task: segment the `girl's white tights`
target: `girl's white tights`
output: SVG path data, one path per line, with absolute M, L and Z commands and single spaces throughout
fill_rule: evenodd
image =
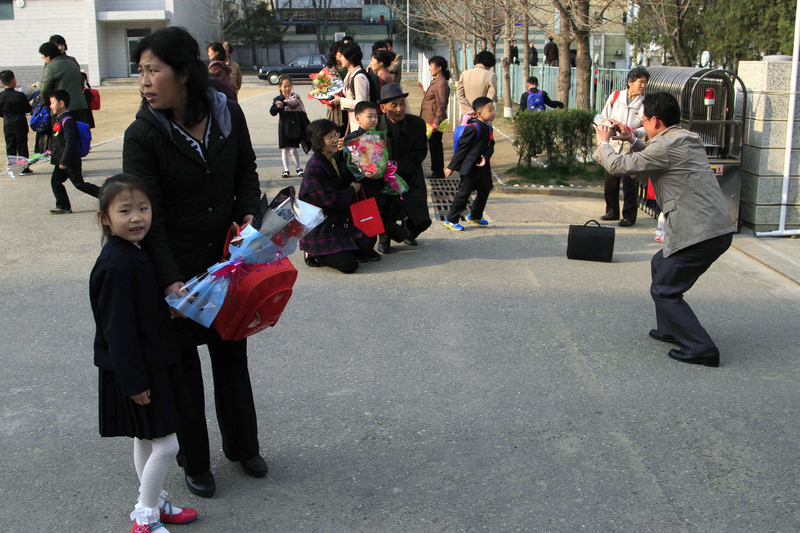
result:
M 174 433 L 165 437 L 148 440 L 134 438 L 134 462 L 140 485 L 138 502 L 130 518 L 141 525 L 151 524 L 160 518 L 160 508 L 164 505 L 167 495 L 163 490 L 164 481 L 169 467 L 175 459 L 180 446 Z M 181 513 L 181 508 L 173 507 L 173 513 Z M 168 533 L 165 528 L 159 528 L 157 533 Z
M 290 165 L 290 154 L 295 164 L 295 169 L 299 171 L 301 167 L 300 166 L 299 153 L 297 148 L 281 148 L 282 154 L 282 160 L 285 171 L 290 171 L 289 163 Z

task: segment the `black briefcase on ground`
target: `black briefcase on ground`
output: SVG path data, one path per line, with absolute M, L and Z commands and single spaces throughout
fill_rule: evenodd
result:
M 569 228 L 567 254 L 568 259 L 593 261 L 608 262 L 612 262 L 614 245 L 615 233 L 614 228 L 602 227 L 596 220 L 591 220 L 582 225 L 570 225 Z M 597 227 L 588 225 L 593 222 Z

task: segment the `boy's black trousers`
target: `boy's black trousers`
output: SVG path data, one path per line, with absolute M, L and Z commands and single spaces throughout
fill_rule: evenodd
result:
M 5 132 L 6 152 L 8 156 L 20 156 L 25 158 L 29 158 L 29 151 L 28 146 L 27 131 L 25 132 Z
M 72 208 L 66 189 L 63 184 L 68 178 L 77 189 L 96 198 L 100 197 L 99 196 L 100 187 L 94 184 L 84 182 L 82 175 L 82 166 L 80 158 L 75 157 L 73 162 L 68 165 L 66 169 L 61 169 L 58 165 L 54 165 L 54 169 L 51 178 L 51 185 L 56 201 L 56 208 L 68 210 Z
M 469 199 L 472 190 L 476 190 L 476 197 L 470 209 L 470 215 L 473 220 L 479 220 L 483 217 L 483 213 L 488 199 L 489 194 L 493 187 L 490 168 L 488 164 L 483 167 L 476 167 L 472 175 L 461 176 L 460 186 L 451 205 L 447 218 L 451 223 L 459 223 L 461 215 L 466 209 Z

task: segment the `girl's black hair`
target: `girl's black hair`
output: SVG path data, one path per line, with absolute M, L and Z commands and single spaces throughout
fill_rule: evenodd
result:
M 187 94 L 187 105 L 184 115 L 185 125 L 191 127 L 201 122 L 209 111 L 209 105 L 205 95 L 208 87 L 208 73 L 205 64 L 200 60 L 198 43 L 185 28 L 171 26 L 156 31 L 140 40 L 136 46 L 131 58 L 132 62 L 138 64 L 143 51 L 149 50 L 162 61 L 172 68 L 176 77 L 185 74 L 187 78 L 186 82 Z M 173 120 L 173 114 L 171 110 L 163 111 L 169 120 Z M 142 109 L 148 105 L 146 100 L 142 94 Z
M 99 210 L 107 219 L 109 216 L 109 210 L 111 205 L 116 198 L 120 193 L 138 191 L 145 195 L 152 204 L 152 201 L 144 183 L 141 179 L 133 175 L 124 173 L 109 177 L 102 185 L 99 192 Z M 111 237 L 111 230 L 109 226 L 104 224 L 98 219 L 102 232 L 101 244 L 103 244 Z
M 225 61 L 227 57 L 227 52 L 221 42 L 213 42 L 207 47 L 215 52 L 215 60 Z
M 450 80 L 451 76 L 450 72 L 448 68 L 448 62 L 444 57 L 440 56 L 434 56 L 429 59 L 429 65 L 433 64 L 441 68 L 442 76 L 448 81 Z
M 279 77 L 278 84 L 279 89 L 281 85 L 284 80 L 287 80 L 293 85 L 291 78 L 287 75 L 282 75 Z
M 326 119 L 319 119 L 310 123 L 307 129 L 307 135 L 314 151 L 317 152 L 322 153 L 325 145 L 325 137 L 338 129 L 335 123 Z
M 340 51 L 343 44 L 341 41 L 334 41 L 331 45 L 329 51 L 328 57 L 328 61 L 326 65 L 327 68 L 336 68 L 336 54 Z

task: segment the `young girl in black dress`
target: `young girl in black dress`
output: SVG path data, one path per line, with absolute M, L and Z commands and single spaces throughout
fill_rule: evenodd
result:
M 305 128 L 297 118 L 293 118 L 297 124 L 303 126 L 298 130 L 293 132 L 291 126 L 295 124 L 286 120 L 287 112 L 301 112 L 305 117 L 305 107 L 299 95 L 293 91 L 292 80 L 287 76 L 280 76 L 279 81 L 280 94 L 274 98 L 270 112 L 272 116 L 279 115 L 279 125 L 278 129 L 279 147 L 281 149 L 284 171 L 281 175 L 282 179 L 290 177 L 290 156 L 294 163 L 296 173 L 303 178 L 303 170 L 300 166 L 300 162 L 298 148 L 305 137 L 304 132 Z
M 133 533 L 169 533 L 163 523 L 187 523 L 197 518 L 196 510 L 173 506 L 162 489 L 168 467 L 179 451 L 175 433 L 179 426 L 180 413 L 185 413 L 183 397 L 179 389 L 182 381 L 178 364 L 179 347 L 174 344 L 169 322 L 169 311 L 157 284 L 153 266 L 139 244 L 150 228 L 152 217 L 151 203 L 143 183 L 133 176 L 121 174 L 108 179 L 101 188 L 97 215 L 103 231 L 104 246 L 91 273 L 90 296 L 96 327 L 94 346 L 94 364 L 99 367 L 99 411 L 100 433 L 103 437 L 126 436 L 134 438 L 134 463 L 140 483 L 138 502 L 130 516 L 133 523 Z

